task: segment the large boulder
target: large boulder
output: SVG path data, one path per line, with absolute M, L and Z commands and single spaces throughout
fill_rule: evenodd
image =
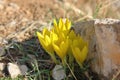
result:
M 98 74 L 101 79 L 102 80 L 109 80 L 117 78 L 118 80 L 118 75 L 120 71 L 119 72 L 120 64 L 120 20 L 112 19 L 96 19 L 94 20 L 82 22 L 78 22 L 73 25 L 73 29 L 74 29 L 76 33 L 80 34 L 85 40 L 89 42 L 89 50 L 88 59 L 90 58 L 94 58 L 93 59 L 91 66 L 92 70 Z

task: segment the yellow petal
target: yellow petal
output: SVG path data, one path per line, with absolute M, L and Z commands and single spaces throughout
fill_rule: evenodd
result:
M 41 45 L 45 47 L 44 42 L 44 38 L 42 34 L 38 32 L 37 33 L 37 34 L 39 41 L 41 44 Z
M 50 31 L 46 28 L 43 29 L 43 34 L 42 32 L 43 36 L 48 35 L 49 36 L 50 35 Z
M 84 62 L 87 56 L 88 50 L 89 49 L 85 46 L 82 51 L 81 56 L 82 56 L 81 61 Z
M 62 54 L 60 48 L 55 44 L 53 44 L 53 47 L 57 55 L 62 59 Z
M 78 60 L 79 62 L 79 55 L 80 51 L 79 48 L 75 47 L 72 46 L 72 49 L 73 55 L 77 62 Z
M 43 35 L 41 33 L 37 32 L 37 34 L 39 41 L 43 47 L 43 48 L 47 48 L 45 46 L 45 41 Z
M 76 39 L 74 40 L 73 41 L 73 46 L 77 46 L 76 47 L 80 45 L 77 39 Z
M 40 41 L 41 37 L 43 40 L 44 36 L 39 32 L 37 32 L 37 35 Z
M 79 43 L 82 45 L 79 45 L 80 50 L 81 50 L 85 47 L 84 46 L 88 47 L 88 43 L 81 38 L 81 40 L 79 40 Z
M 57 22 L 55 18 L 53 21 L 54 26 L 57 27 Z
M 81 63 L 82 63 L 81 56 L 82 58 L 81 53 L 81 52 L 79 48 L 77 46 L 75 49 L 77 57 L 77 60 Z
M 46 45 L 52 44 L 51 43 L 51 41 L 49 36 L 47 35 L 45 35 L 45 39 Z
M 62 58 L 64 58 L 66 56 L 68 47 L 68 41 L 63 42 L 65 41 L 63 41 L 60 45 L 60 49 L 62 52 Z
M 71 28 L 71 23 L 67 18 L 65 24 L 65 25 L 68 30 Z
M 46 43 L 45 40 L 41 40 L 40 42 L 43 48 L 47 51 L 49 50 L 47 48 L 48 44 L 46 47 Z
M 71 40 L 76 39 L 77 36 L 76 35 L 74 31 L 72 29 L 69 34 L 69 37 Z
M 54 18 L 54 27 L 53 28 L 54 32 L 59 33 L 59 27 L 56 20 Z
M 47 48 L 48 52 L 53 52 L 52 41 L 51 43 L 50 36 L 49 38 L 46 34 L 45 39 L 45 43 L 44 43 Z
M 53 46 L 51 44 L 47 46 L 46 50 L 49 54 L 53 54 L 54 53 Z
M 51 31 L 50 37 L 52 42 L 54 42 L 58 40 L 58 35 L 56 33 L 52 32 Z
M 67 30 L 65 24 L 63 22 L 62 28 L 63 32 L 65 30 Z
M 48 38 L 45 39 L 40 39 L 40 42 L 42 46 L 47 52 L 52 53 L 53 52 L 52 45 L 50 44 L 51 43 L 46 40 Z
M 64 42 L 61 42 L 60 47 L 61 52 L 62 52 L 61 56 L 62 60 L 65 55 L 66 50 L 65 47 L 66 49 L 65 44 Z
M 62 31 L 61 31 L 67 38 L 69 31 L 70 30 L 64 30 Z
M 61 33 L 59 36 L 59 40 L 62 42 L 63 41 L 65 41 L 66 37 L 64 33 Z
M 59 22 L 59 29 L 62 30 L 63 24 L 64 24 L 62 19 L 60 17 Z

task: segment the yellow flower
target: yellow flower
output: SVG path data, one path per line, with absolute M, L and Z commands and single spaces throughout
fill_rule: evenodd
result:
M 68 35 L 70 40 L 72 40 L 72 41 L 77 38 L 77 37 L 76 33 L 72 30 L 68 33 L 70 34 Z
M 56 64 L 57 62 L 57 61 L 55 57 L 54 52 L 53 45 L 52 45 L 56 40 L 57 42 L 58 38 L 57 34 L 53 33 L 55 32 L 49 31 L 47 30 L 49 29 L 44 28 L 42 33 L 37 32 L 37 35 L 40 42 L 42 46 L 46 51 L 47 53 L 48 51 L 48 53 L 54 61 Z
M 62 60 L 64 59 L 67 53 L 68 45 L 69 45 L 68 40 L 67 38 L 65 41 L 61 41 L 61 43 L 60 43 L 55 44 L 54 42 L 53 46 L 56 53 Z
M 43 48 L 49 53 L 53 53 L 54 51 L 52 45 L 52 43 L 50 37 L 50 32 L 46 29 L 44 29 L 42 33 L 42 34 L 38 32 L 37 33 L 38 38 Z
M 67 52 L 69 57 L 68 56 L 68 60 L 71 67 L 72 66 L 74 59 L 72 52 L 71 46 L 74 39 L 76 39 L 77 36 L 76 35 L 74 31 L 72 30 L 71 30 L 68 35 L 69 41 L 69 47 L 67 48 L 69 48 Z
M 58 40 L 58 36 L 55 32 L 51 31 L 50 34 L 51 43 L 53 43 L 57 41 Z
M 67 35 L 70 30 L 71 26 L 71 23 L 67 18 L 65 22 L 61 19 L 59 19 L 59 23 L 57 25 L 57 22 L 54 18 L 54 25 L 53 30 L 59 35 L 61 34 L 59 33 L 64 33 L 64 35 L 66 35 L 67 37 Z
M 44 28 L 42 32 L 42 33 L 37 32 L 37 35 L 40 42 L 42 46 L 55 62 L 56 64 L 57 62 L 57 61 L 55 57 L 54 52 L 56 52 L 56 53 L 61 59 L 63 63 L 64 66 L 66 64 L 64 64 L 66 59 L 65 58 L 68 52 L 69 54 L 68 53 L 69 58 L 69 62 L 72 63 L 74 58 L 75 58 L 75 59 L 80 66 L 82 66 L 82 65 L 85 60 L 87 56 L 88 50 L 88 43 L 83 40 L 78 34 L 77 36 L 73 30 L 70 30 L 71 26 L 71 23 L 67 18 L 65 22 L 61 19 L 60 18 L 58 24 L 56 20 L 54 20 L 54 27 L 49 31 L 48 29 Z
M 73 54 L 74 57 L 79 65 L 82 66 L 82 65 L 85 60 L 87 56 L 88 50 L 88 46 L 87 42 L 86 42 L 79 36 L 78 35 L 77 39 L 73 40 L 72 46 L 71 46 Z

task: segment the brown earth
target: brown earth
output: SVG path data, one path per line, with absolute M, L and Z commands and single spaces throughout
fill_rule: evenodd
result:
M 0 3 L 0 43 L 1 45 L 4 44 L 5 40 L 12 39 L 10 38 L 15 38 L 16 40 L 16 37 L 18 41 L 23 41 L 25 39 L 30 37 L 31 35 L 30 33 L 37 27 L 33 25 L 39 24 L 38 25 L 37 28 L 41 26 L 41 25 L 46 26 L 46 22 L 45 21 L 49 22 L 50 23 L 51 23 L 53 18 L 56 18 L 65 17 L 66 14 L 66 12 L 68 17 L 73 14 L 74 14 L 74 10 L 71 14 L 70 10 L 69 13 L 70 11 L 69 16 L 66 10 L 64 9 L 63 4 L 62 6 L 63 1 L 55 0 L 50 0 L 52 1 L 46 0 L 1 0 Z
M 28 39 L 32 34 L 33 30 L 42 26 L 48 26 L 50 25 L 46 23 L 52 23 L 53 18 L 57 18 L 55 19 L 62 18 L 68 18 L 74 22 L 81 20 L 92 19 L 93 19 L 93 15 L 97 16 L 99 18 L 111 17 L 114 18 L 120 18 L 118 9 L 120 8 L 119 6 L 115 7 L 113 6 L 117 4 L 116 3 L 120 2 L 119 0 L 111 1 L 105 0 L 107 1 L 101 0 L 64 0 L 0 0 L 0 45 L 3 44 L 4 44 L 5 40 L 7 40 L 13 38 L 17 39 L 19 41 L 23 41 L 24 39 Z M 116 13 L 110 13 L 114 11 L 116 11 Z M 113 7 L 111 8 L 110 6 L 112 5 Z M 100 11 L 97 10 L 100 8 Z M 102 6 L 99 5 L 103 4 L 102 5 Z

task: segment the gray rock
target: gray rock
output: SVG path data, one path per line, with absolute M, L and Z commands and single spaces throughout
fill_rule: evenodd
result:
M 8 66 L 7 66 L 9 73 L 11 77 L 11 78 L 15 78 L 19 75 L 25 75 L 26 74 L 28 69 L 26 65 L 18 65 L 14 63 L 8 63 Z
M 62 66 L 60 65 L 56 65 L 52 72 L 52 77 L 56 80 L 63 80 L 66 76 L 65 72 Z
M 22 75 L 26 75 L 27 71 L 28 71 L 28 67 L 25 65 L 20 65 L 19 68 L 20 66 L 21 73 Z
M 96 41 L 98 49 L 98 54 L 99 54 L 98 58 L 99 60 L 99 64 L 96 65 L 95 68 L 98 73 L 103 75 L 109 79 L 109 80 L 112 79 L 113 75 L 117 73 L 116 69 L 117 71 L 120 67 L 120 21 L 118 20 L 111 19 L 107 19 L 99 20 L 97 19 L 95 22 L 95 29 L 96 39 L 97 39 Z

